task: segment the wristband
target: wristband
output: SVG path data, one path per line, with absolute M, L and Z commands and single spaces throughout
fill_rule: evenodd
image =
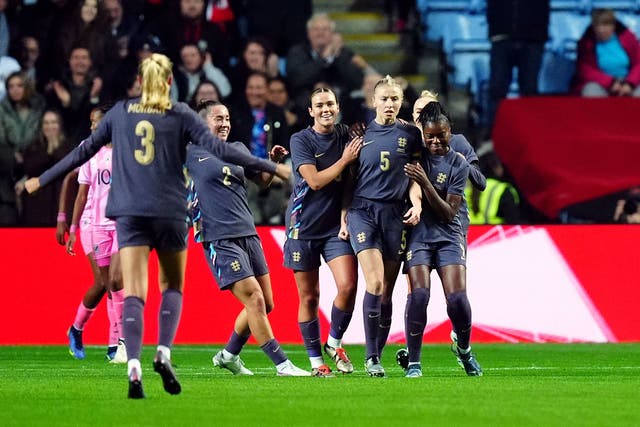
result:
M 66 222 L 66 213 L 64 212 L 58 212 L 57 217 L 57 222 Z
M 77 230 L 78 227 L 77 224 L 71 224 L 69 231 L 70 234 L 75 234 Z

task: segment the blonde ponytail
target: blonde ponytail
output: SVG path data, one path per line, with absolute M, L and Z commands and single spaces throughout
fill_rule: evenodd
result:
M 172 62 L 165 55 L 154 53 L 140 64 L 138 73 L 141 79 L 142 94 L 141 97 L 141 108 L 157 110 L 163 112 L 171 108 L 172 104 L 169 97 L 170 87 L 170 78 L 172 75 Z

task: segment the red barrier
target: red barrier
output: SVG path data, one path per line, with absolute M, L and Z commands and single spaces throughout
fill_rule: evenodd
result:
M 476 324 L 475 341 L 640 341 L 636 303 L 640 298 L 640 269 L 637 259 L 640 226 L 551 226 L 522 229 L 518 227 L 504 228 L 477 227 L 470 230 L 469 269 L 469 290 Z M 3 243 L 3 306 L 1 312 L 0 344 L 66 344 L 65 332 L 73 320 L 77 307 L 92 278 L 85 256 L 70 257 L 56 242 L 54 229 L 0 229 L 0 238 Z M 183 315 L 176 339 L 178 343 L 223 343 L 231 333 L 235 316 L 242 308 L 228 292 L 219 291 L 205 262 L 201 247 L 190 242 Z M 291 272 L 282 267 L 282 228 L 259 228 L 271 273 L 276 308 L 269 316 L 276 336 L 282 343 L 301 343 L 297 322 L 297 293 Z M 152 255 L 149 297 L 146 310 L 144 340 L 148 344 L 157 342 L 157 309 L 159 301 L 156 262 Z M 107 343 L 107 326 L 106 307 L 103 301 L 85 329 L 85 341 L 90 344 Z M 428 341 L 447 341 L 448 327 L 440 313 L 444 304 L 434 296 L 429 307 L 429 320 L 436 321 L 427 337 Z M 580 332 L 582 321 L 576 321 L 576 332 L 558 333 L 544 324 L 564 324 L 572 322 L 574 309 L 593 320 L 594 331 Z M 562 289 L 577 297 L 559 301 L 548 299 L 548 304 L 536 303 L 536 296 L 545 296 L 544 291 L 563 296 Z M 526 319 L 513 315 L 512 322 L 496 319 L 496 314 L 511 309 L 523 314 L 530 310 L 533 314 Z M 497 284 L 504 282 L 530 296 L 524 300 L 516 299 Z M 362 327 L 361 321 L 353 321 L 350 329 L 353 333 L 350 342 L 358 342 Z M 333 283 L 322 283 L 322 293 L 335 292 Z M 540 282 L 536 284 L 535 275 L 522 270 L 527 267 L 540 272 Z M 397 286 L 396 292 L 401 302 L 406 287 Z M 395 313 L 402 317 L 403 306 L 395 304 Z M 328 331 L 327 319 L 322 317 L 322 331 Z M 528 250 L 510 250 L 515 244 Z M 354 318 L 362 311 L 358 302 Z M 396 336 L 402 328 L 398 323 Z M 557 311 L 550 311 L 555 304 Z

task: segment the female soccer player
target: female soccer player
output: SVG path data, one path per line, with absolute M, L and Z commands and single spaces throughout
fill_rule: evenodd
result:
M 342 191 L 341 180 L 349 165 L 356 160 L 362 147 L 362 137 L 355 137 L 350 144 L 346 125 L 336 125 L 339 109 L 335 94 L 327 88 L 318 88 L 311 93 L 309 113 L 314 120 L 313 125 L 291 136 L 291 152 L 295 181 L 295 186 L 290 199 L 287 214 L 287 239 L 284 246 L 284 266 L 293 270 L 298 289 L 299 299 L 298 322 L 309 358 L 314 376 L 332 376 L 331 369 L 325 363 L 322 355 L 318 314 L 320 286 L 319 271 L 322 256 L 328 264 L 336 282 L 337 294 L 332 307 L 330 331 L 324 349 L 327 356 L 335 362 L 337 370 L 343 373 L 353 373 L 353 366 L 342 346 L 342 338 L 350 322 L 354 308 L 357 286 L 357 268 L 356 259 L 350 244 L 338 237 L 341 219 Z
M 115 222 L 105 216 L 106 205 L 111 183 L 112 159 L 112 148 L 110 143 L 99 150 L 97 154 L 80 167 L 78 179 L 79 186 L 74 209 L 71 228 L 75 230 L 87 203 L 92 211 L 91 236 L 92 255 L 98 267 L 101 280 L 108 294 L 107 309 L 110 323 L 108 348 L 106 358 L 113 363 L 123 363 L 127 362 L 122 330 L 122 315 L 124 296 L 116 235 Z M 91 110 L 91 125 L 94 130 L 108 110 L 108 105 Z M 74 256 L 75 233 L 70 233 L 67 245 L 67 252 Z
M 365 369 L 369 375 L 382 378 L 385 374 L 379 358 L 388 336 L 391 320 L 391 295 L 406 246 L 406 233 L 405 226 L 417 224 L 420 217 L 419 188 L 414 185 L 409 195 L 410 179 L 404 174 L 403 167 L 410 161 L 419 159 L 421 150 L 420 132 L 416 127 L 402 123 L 396 120 L 403 98 L 402 88 L 389 75 L 376 84 L 374 91 L 374 104 L 376 111 L 376 119 L 367 125 L 358 162 L 352 201 L 346 216 L 346 227 L 341 227 L 341 236 L 348 236 L 364 273 L 366 285 L 363 307 L 366 347 Z M 412 207 L 407 210 L 407 195 L 411 200 Z M 389 297 L 383 302 L 383 294 Z
M 212 156 L 202 147 L 190 145 L 187 150 L 186 165 L 193 184 L 190 194 L 196 242 L 202 242 L 207 262 L 220 288 L 231 292 L 245 307 L 236 318 L 233 332 L 225 348 L 213 356 L 213 365 L 230 370 L 234 375 L 254 375 L 244 365 L 239 356 L 251 333 L 264 352 L 273 362 L 279 376 L 309 376 L 309 372 L 302 370 L 293 365 L 274 337 L 267 314 L 273 308 L 273 297 L 269 273 L 261 243 L 248 205 L 245 176 L 254 180 L 259 186 L 266 188 L 273 178 L 273 174 L 240 167 Z M 226 141 L 230 131 L 230 119 L 228 109 L 218 101 L 203 101 L 196 110 L 207 123 L 212 133 L 222 141 Z M 268 156 L 275 161 L 280 161 L 287 153 L 283 146 L 275 145 Z M 239 142 L 230 142 L 241 150 L 249 152 L 245 145 Z
M 159 342 L 153 365 L 162 378 L 165 391 L 176 395 L 182 390 L 171 363 L 171 349 L 180 317 L 186 260 L 187 214 L 187 193 L 183 173 L 186 145 L 189 141 L 205 147 L 209 153 L 231 162 L 276 174 L 287 180 L 291 171 L 287 166 L 256 158 L 213 137 L 205 123 L 184 103 L 172 104 L 169 98 L 172 63 L 165 55 L 153 54 L 140 64 L 139 74 L 142 90 L 141 97 L 118 102 L 108 113 L 90 137 L 63 159 L 39 177 L 28 180 L 26 184 L 27 191 L 31 193 L 89 159 L 103 146 L 109 142 L 113 142 L 113 178 L 106 211 L 107 217 L 115 219 L 122 269 L 125 297 L 123 312 L 123 326 L 128 359 L 129 398 L 144 398 L 140 359 L 142 340 L 143 313 L 148 287 L 148 260 L 151 249 L 156 249 L 159 262 L 159 280 L 162 298 L 159 310 Z
M 486 178 L 480 170 L 479 159 L 473 148 L 464 135 L 460 134 L 451 134 L 449 141 L 449 145 L 452 150 L 463 157 L 469 165 L 469 180 L 474 188 L 480 191 L 484 191 L 487 183 Z M 420 114 L 426 105 L 432 102 L 438 102 L 438 95 L 425 89 L 414 103 L 412 114 L 414 123 L 419 126 L 418 121 Z M 464 194 L 459 209 L 459 217 L 463 227 L 465 247 L 466 249 L 468 230 L 470 221 L 468 205 Z M 396 351 L 396 362 L 406 371 L 408 368 L 408 350 L 403 348 Z M 411 299 L 411 288 L 409 284 L 409 292 L 407 296 L 408 301 Z M 423 130 L 419 127 L 421 134 Z M 410 306 L 409 301 L 406 306 Z
M 424 107 L 418 121 L 422 129 L 427 150 L 421 163 L 404 165 L 405 173 L 420 186 L 425 207 L 421 220 L 411 234 L 405 262 L 405 272 L 410 276 L 411 296 L 407 302 L 405 330 L 409 356 L 407 377 L 422 377 L 420 358 L 423 335 L 427 319 L 426 311 L 430 295 L 430 271 L 435 268 L 442 282 L 447 303 L 447 311 L 453 326 L 452 338 L 454 342 L 452 350 L 468 376 L 479 376 L 483 373 L 470 348 L 471 310 L 466 292 L 466 248 L 464 231 L 460 218 L 459 208 L 463 198 L 469 167 L 468 163 L 448 146 L 451 133 L 450 120 L 438 102 L 431 102 Z

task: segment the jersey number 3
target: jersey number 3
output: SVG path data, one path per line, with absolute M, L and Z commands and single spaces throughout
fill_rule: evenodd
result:
M 148 165 L 154 160 L 155 154 L 154 139 L 155 141 L 155 130 L 152 124 L 148 120 L 143 120 L 138 122 L 135 129 L 135 134 L 141 137 L 141 144 L 144 149 L 135 149 L 134 154 L 135 160 L 142 165 Z

